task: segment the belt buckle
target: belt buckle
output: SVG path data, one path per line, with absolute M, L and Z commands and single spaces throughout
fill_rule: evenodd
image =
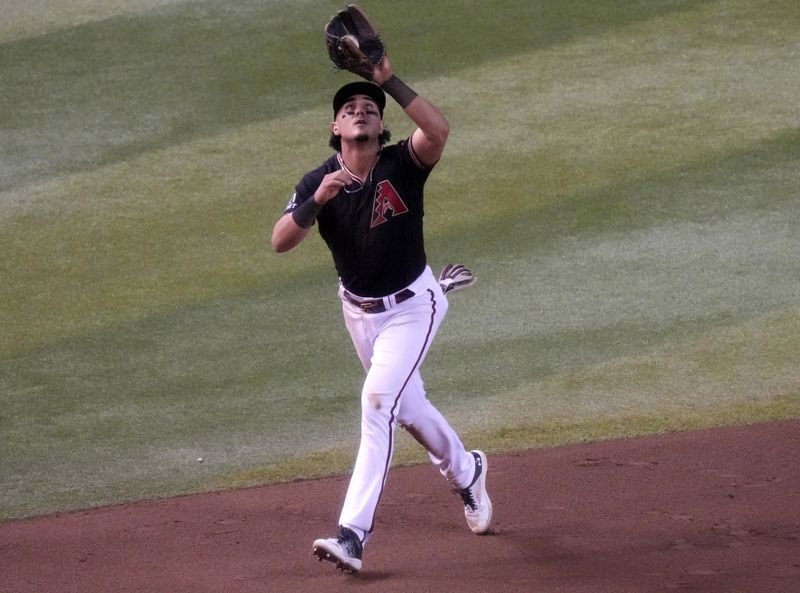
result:
M 369 312 L 374 306 L 375 308 L 376 303 L 373 299 L 369 301 L 365 301 L 360 303 L 359 305 L 363 312 Z

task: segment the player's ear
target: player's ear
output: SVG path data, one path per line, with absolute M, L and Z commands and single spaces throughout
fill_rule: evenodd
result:
M 338 136 L 339 135 L 338 126 L 336 122 L 335 121 L 330 124 L 330 129 L 331 133 Z

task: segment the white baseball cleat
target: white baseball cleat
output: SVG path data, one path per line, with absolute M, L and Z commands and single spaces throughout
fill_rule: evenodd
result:
M 467 524 L 474 533 L 479 534 L 488 533 L 492 517 L 492 504 L 486 489 L 486 478 L 488 467 L 486 456 L 482 451 L 474 450 L 470 452 L 475 460 L 475 474 L 469 487 L 454 490 L 461 498 L 464 504 L 464 511 Z
M 344 572 L 357 573 L 361 570 L 363 547 L 357 535 L 350 529 L 340 526 L 336 537 L 314 540 L 312 547 L 312 552 L 320 561 L 327 560 L 335 563 L 338 569 Z

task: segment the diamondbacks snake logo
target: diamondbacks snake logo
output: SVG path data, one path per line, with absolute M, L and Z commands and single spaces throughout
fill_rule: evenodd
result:
M 375 194 L 371 223 L 370 228 L 374 228 L 388 220 L 392 217 L 408 212 L 408 208 L 388 179 L 378 183 Z

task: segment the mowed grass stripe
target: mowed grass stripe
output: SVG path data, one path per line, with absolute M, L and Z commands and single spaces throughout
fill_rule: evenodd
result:
M 790 14 L 800 15 L 800 5 L 750 5 L 740 2 L 727 2 L 627 27 L 610 34 L 542 51 L 530 52 L 457 73 L 472 92 L 447 95 L 454 81 L 446 76 L 431 82 L 431 94 L 443 97 L 454 128 L 445 163 L 432 182 L 446 186 L 434 206 L 443 203 L 449 219 L 469 224 L 477 209 L 486 216 L 509 205 L 525 208 L 556 203 L 606 186 L 609 190 L 638 178 L 647 179 L 662 171 L 668 176 L 708 161 L 709 166 L 733 153 L 747 153 L 775 140 L 791 143 L 797 120 L 794 80 L 800 75 L 800 46 L 795 35 L 798 21 L 783 20 Z M 616 212 L 607 217 L 599 210 L 592 219 L 598 225 L 619 219 Z M 770 32 L 769 43 L 758 31 Z M 665 208 L 674 196 L 664 196 Z M 727 37 L 712 33 L 727 30 Z M 632 196 L 619 196 L 622 203 Z
M 430 184 L 429 227 L 436 234 L 480 220 L 484 234 L 501 236 L 509 215 L 519 224 L 520 207 L 531 212 L 531 224 L 536 224 L 538 205 L 560 203 L 604 185 L 614 186 L 658 169 L 676 170 L 683 162 L 713 158 L 792 126 L 795 104 L 786 100 L 797 72 L 769 68 L 787 49 L 783 42 L 770 51 L 734 42 L 722 70 L 718 66 L 721 48 L 710 43 L 677 64 L 667 59 L 679 46 L 651 42 L 661 30 L 689 45 L 700 42 L 712 19 L 705 12 L 692 29 L 681 20 L 636 25 L 619 33 L 627 42 L 610 43 L 604 38 L 512 58 L 502 67 L 496 64 L 460 73 L 476 93 L 460 92 L 461 80 L 449 77 L 419 83 L 452 114 L 454 132 L 446 157 Z M 16 350 L 77 332 L 186 301 L 192 302 L 249 289 L 274 273 L 319 259 L 316 249 L 305 258 L 277 259 L 264 255 L 268 228 L 302 171 L 301 163 L 316 163 L 327 155 L 324 127 L 329 116 L 323 108 L 148 154 L 118 165 L 9 194 L 5 240 L 7 341 L 1 351 Z M 615 201 L 617 212 L 603 212 L 609 202 L 594 200 L 597 208 L 583 207 L 581 221 L 608 229 L 609 221 L 625 221 L 622 210 L 632 210 L 629 195 Z M 482 241 L 465 241 L 440 257 L 475 257 L 483 248 Z M 754 88 L 771 88 L 776 99 L 762 99 L 758 111 L 751 106 Z M 407 131 L 401 118 L 389 112 L 389 125 L 398 122 L 397 136 Z M 636 209 L 636 223 L 650 220 L 646 209 Z M 664 196 L 658 211 L 670 208 L 675 196 Z M 739 84 L 729 84 L 729 72 L 738 72 Z M 631 65 L 632 49 L 643 45 L 652 51 L 637 51 Z M 606 45 L 619 48 L 619 53 L 599 51 Z M 648 56 L 654 63 L 645 69 L 641 64 Z M 770 25 L 775 17 L 761 16 Z
M 686 234 L 669 219 L 647 231 L 616 232 L 602 241 L 592 234 L 582 240 L 565 235 L 547 250 L 521 259 L 481 260 L 478 286 L 453 298 L 451 313 L 426 367 L 427 384 L 435 400 L 458 425 L 473 430 L 484 421 L 493 426 L 514 425 L 513 434 L 498 428 L 502 443 L 519 436 L 523 419 L 535 430 L 539 422 L 593 423 L 586 410 L 601 410 L 600 423 L 609 415 L 659 413 L 679 423 L 681 416 L 746 402 L 767 402 L 784 387 L 798 384 L 796 313 L 762 321 L 758 312 L 799 302 L 791 284 L 779 281 L 788 274 L 774 264 L 797 265 L 798 248 L 791 219 L 765 217 L 749 226 L 736 216 L 748 208 L 741 208 Z M 189 307 L 69 341 L 3 364 L 4 392 L 16 395 L 4 408 L 17 425 L 4 439 L 18 472 L 7 481 L 28 492 L 38 471 L 51 487 L 76 477 L 58 468 L 69 459 L 96 459 L 93 477 L 101 497 L 104 486 L 125 497 L 154 491 L 152 484 L 135 484 L 143 466 L 167 478 L 164 488 L 200 487 L 202 481 L 241 483 L 267 475 L 257 469 L 260 465 L 282 467 L 282 456 L 342 447 L 356 436 L 358 370 L 335 312 L 331 281 L 311 270 L 282 285 L 265 287 L 260 292 Z M 718 165 L 717 184 L 735 173 L 754 181 L 764 162 L 786 157 L 786 145 L 777 143 L 771 153 L 749 158 L 755 169 L 747 171 L 742 157 Z M 31 446 L 31 434 L 38 434 L 44 448 L 57 440 L 64 452 L 53 468 L 44 451 Z M 697 185 L 699 180 L 676 175 L 675 193 Z M 314 374 L 297 378 L 301 361 L 313 361 Z M 683 200 L 711 207 L 710 201 L 688 193 Z M 130 452 L 111 466 L 105 457 L 119 454 L 120 447 Z M 210 461 L 197 471 L 191 465 L 198 455 Z M 778 197 L 780 187 L 765 183 L 764 192 Z M 112 476 L 129 463 L 121 482 Z M 773 238 L 768 246 L 756 244 L 763 235 Z M 512 234 L 508 241 L 522 240 L 523 234 Z M 671 189 L 662 177 L 657 187 Z
M 101 167 L 147 152 L 217 133 L 229 127 L 273 118 L 320 104 L 326 96 L 318 92 L 332 69 L 326 64 L 320 26 L 329 9 L 307 1 L 246 1 L 234 2 L 192 2 L 168 4 L 143 12 L 57 30 L 45 35 L 2 44 L 4 84 L 0 93 L 12 125 L 6 133 L 1 155 L 5 165 L 0 178 L 0 190 L 7 190 L 57 175 Z
M 261 402 L 239 385 L 226 384 L 214 393 L 206 385 L 201 392 L 213 397 L 203 400 L 171 392 L 161 376 L 152 379 L 165 392 L 126 402 L 124 390 L 104 398 L 93 392 L 79 407 L 38 416 L 34 426 L 21 426 L 47 437 L 31 447 L 31 438 L 21 433 L 19 446 L 12 440 L 7 453 L 1 509 L 5 517 L 198 490 L 256 483 L 264 479 L 282 479 L 345 472 L 352 462 L 352 441 L 357 438 L 357 385 L 334 394 L 336 380 L 314 392 L 314 380 L 303 390 L 285 383 L 297 392 L 295 400 Z M 710 332 L 644 355 L 629 357 L 529 381 L 510 391 L 488 390 L 482 402 L 442 401 L 441 395 L 463 389 L 475 374 L 451 373 L 445 376 L 441 369 L 427 373 L 432 396 L 470 442 L 482 442 L 495 449 L 550 445 L 569 440 L 641 434 L 646 432 L 745 421 L 752 418 L 775 419 L 800 414 L 797 331 L 800 315 L 797 310 Z M 399 462 L 424 462 L 424 455 L 402 435 Z M 512 348 L 492 355 L 498 366 L 496 375 L 513 370 Z M 335 423 L 336 430 L 323 430 L 311 420 L 313 414 L 325 415 L 327 427 Z M 56 456 L 44 440 L 63 443 Z M 327 364 L 319 372 L 341 379 Z
M 170 4 L 185 3 L 191 0 L 73 0 L 66 2 L 60 0 L 4 0 L 4 17 L 0 24 L 0 44 L 47 34 L 57 30 L 83 25 L 92 22 L 133 15 Z
M 450 147 L 429 187 L 429 251 L 433 264 L 463 257 L 480 275 L 477 287 L 453 297 L 451 313 L 426 367 L 426 382 L 435 401 L 475 438 L 492 432 L 497 444 L 536 444 L 539 428 L 546 427 L 555 443 L 560 423 L 570 436 L 608 434 L 607 418 L 588 418 L 587 409 L 626 419 L 628 432 L 680 425 L 680 415 L 719 420 L 712 412 L 747 402 L 737 382 L 747 374 L 755 407 L 769 408 L 781 391 L 787 400 L 777 413 L 791 413 L 797 332 L 774 332 L 773 323 L 796 326 L 798 296 L 786 279 L 797 273 L 796 198 L 798 141 L 785 97 L 789 83 L 769 67 L 794 47 L 779 35 L 769 44 L 753 44 L 757 27 L 788 27 L 770 7 L 725 1 L 619 28 L 468 70 L 410 81 L 439 101 L 455 125 Z M 10 194 L 24 204 L 4 217 L 3 251 L 11 286 L 3 296 L 6 355 L 0 364 L 0 439 L 8 452 L 1 482 L 10 485 L 0 508 L 7 516 L 227 485 L 264 477 L 263 466 L 280 467 L 290 449 L 300 456 L 287 465 L 300 475 L 346 469 L 357 427 L 359 371 L 335 310 L 335 277 L 320 241 L 314 238 L 295 253 L 280 257 L 265 253 L 265 236 L 300 172 L 326 154 L 324 127 L 330 114 L 326 104 L 291 117 L 250 124 Z M 677 31 L 699 44 L 704 30 L 724 23 L 727 34 L 677 68 L 666 56 Z M 748 67 L 737 85 L 721 85 L 729 76 L 715 67 L 729 46 L 731 64 Z M 762 99 L 769 118 L 748 109 L 753 87 L 768 80 L 776 88 Z M 513 112 L 507 117 L 499 101 L 509 93 L 498 81 L 513 81 Z M 728 347 L 738 331 L 760 357 Z M 700 84 L 704 78 L 725 91 L 719 106 Z M 632 47 L 646 47 L 637 69 L 627 66 Z M 667 94 L 658 74 L 673 76 L 678 93 Z M 504 431 L 518 409 L 525 409 L 524 422 Z M 743 134 L 729 134 L 730 113 L 735 113 Z M 464 81 L 484 93 L 469 100 Z M 701 349 L 708 348 L 705 363 L 691 367 Z M 403 121 L 390 114 L 399 135 Z
M 103 166 L 146 152 L 207 135 L 214 135 L 227 128 L 282 116 L 325 103 L 329 97 L 331 65 L 326 60 L 321 28 L 336 6 L 315 2 L 243 0 L 224 2 L 216 1 L 165 4 L 147 11 L 84 24 L 2 44 L 2 84 L 0 96 L 11 125 L 5 132 L 0 159 L 5 164 L 0 177 L 0 192 L 68 172 Z M 400 12 L 392 2 L 373 2 L 367 7 L 377 23 L 383 23 L 396 63 L 418 78 L 434 75 L 535 48 L 547 47 L 638 21 L 704 4 L 701 0 L 672 0 L 659 3 L 568 0 L 560 3 L 507 1 L 471 4 L 466 11 L 460 2 L 428 2 L 409 0 Z M 462 33 L 465 13 L 481 25 L 485 45 Z

